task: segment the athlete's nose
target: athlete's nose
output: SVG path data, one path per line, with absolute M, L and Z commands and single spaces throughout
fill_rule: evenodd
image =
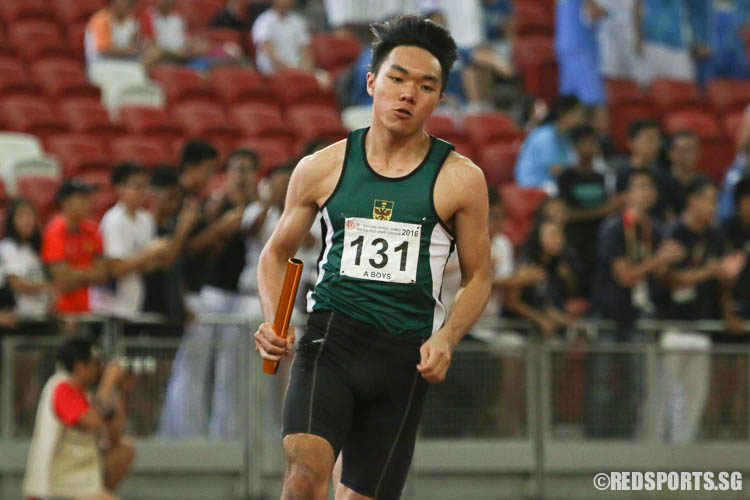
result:
M 412 105 L 415 104 L 415 98 L 413 93 L 409 91 L 404 91 L 406 92 L 403 92 L 400 99 L 401 101 L 405 101 Z

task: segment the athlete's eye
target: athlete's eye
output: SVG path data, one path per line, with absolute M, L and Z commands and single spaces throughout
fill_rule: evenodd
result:
M 422 88 L 422 89 L 426 91 L 431 92 L 435 90 L 433 87 L 427 85 L 423 85 Z
M 399 83 L 403 82 L 403 79 L 399 77 L 393 76 L 388 77 L 393 81 L 397 83 Z

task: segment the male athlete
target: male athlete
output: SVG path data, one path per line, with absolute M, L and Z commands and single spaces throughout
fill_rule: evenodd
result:
M 407 475 L 428 383 L 444 380 L 454 348 L 485 307 L 491 289 L 487 189 L 483 174 L 470 160 L 453 152 L 450 144 L 425 134 L 423 124 L 439 103 L 449 70 L 456 58 L 456 45 L 447 30 L 432 22 L 412 15 L 372 26 L 375 37 L 371 70 L 367 77 L 367 90 L 374 100 L 371 128 L 352 131 L 346 139 L 301 160 L 292 176 L 283 214 L 258 263 L 259 292 L 265 319 L 273 319 L 288 258 L 293 256 L 320 211 L 323 245 L 318 264 L 318 280 L 308 299 L 309 320 L 294 360 L 283 412 L 283 443 L 286 465 L 282 499 L 326 500 L 328 485 L 337 455 L 342 454 L 342 472 L 336 500 L 399 499 Z M 455 244 L 460 260 L 463 281 L 447 320 L 440 296 L 444 266 Z M 290 354 L 295 341 L 292 331 L 286 341 L 275 335 L 268 321 L 255 332 L 255 344 L 263 359 L 276 361 Z

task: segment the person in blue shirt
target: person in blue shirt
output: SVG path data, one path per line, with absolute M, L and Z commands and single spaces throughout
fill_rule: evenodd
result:
M 555 45 L 559 68 L 559 87 L 561 93 L 576 95 L 586 106 L 601 106 L 604 102 L 605 98 L 601 74 L 598 47 L 598 30 L 600 21 L 607 13 L 595 0 L 558 0 L 556 4 L 555 31 Z
M 738 153 L 735 160 L 726 172 L 721 188 L 720 192 L 718 212 L 718 217 L 721 221 L 725 221 L 729 219 L 734 215 L 735 209 L 735 204 L 734 193 L 735 187 L 740 180 L 750 174 L 750 144 L 745 146 L 745 150 Z
M 571 130 L 584 121 L 585 111 L 580 101 L 575 96 L 565 95 L 559 98 L 546 122 L 541 125 L 529 134 L 522 145 L 515 168 L 515 182 L 522 187 L 539 188 L 544 189 L 551 194 L 555 194 L 557 190 L 556 177 L 564 169 L 576 163 L 577 159 L 575 151 L 569 135 Z
M 703 86 L 711 79 L 717 77 L 736 78 L 745 79 L 750 77 L 750 71 L 748 57 L 742 32 L 750 20 L 750 0 L 699 0 L 699 4 L 703 3 L 707 15 L 699 18 L 707 35 L 708 57 L 698 62 L 698 75 L 699 83 Z

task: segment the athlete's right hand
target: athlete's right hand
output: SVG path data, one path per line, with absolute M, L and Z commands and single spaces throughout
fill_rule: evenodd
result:
M 282 356 L 292 357 L 292 355 L 295 338 L 294 327 L 289 325 L 286 339 L 281 338 L 274 331 L 271 323 L 267 322 L 261 324 L 254 335 L 255 343 L 255 348 L 260 354 L 262 359 L 272 361 L 279 361 Z

